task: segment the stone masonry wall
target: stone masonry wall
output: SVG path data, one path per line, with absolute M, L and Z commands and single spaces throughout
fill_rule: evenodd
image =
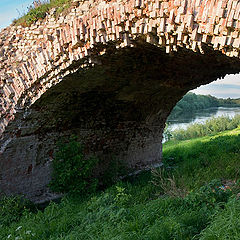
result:
M 116 48 L 129 46 L 133 46 L 134 40 L 139 39 L 160 47 L 165 47 L 167 53 L 178 50 L 179 46 L 203 53 L 202 45 L 206 44 L 230 57 L 239 57 L 240 37 L 239 33 L 240 25 L 240 1 L 236 0 L 153 0 L 114 0 L 110 1 L 101 0 L 75 1 L 70 12 L 67 16 L 60 16 L 57 20 L 54 16 L 54 8 L 44 20 L 40 20 L 29 27 L 13 26 L 8 27 L 0 32 L 0 137 L 9 123 L 14 118 L 16 111 L 29 106 L 51 87 L 61 81 L 64 76 L 86 65 L 78 60 L 88 57 L 87 61 L 94 64 L 93 56 L 104 54 L 104 46 L 111 41 Z M 100 50 L 95 47 L 102 43 Z M 5 147 L 1 146 L 0 152 Z

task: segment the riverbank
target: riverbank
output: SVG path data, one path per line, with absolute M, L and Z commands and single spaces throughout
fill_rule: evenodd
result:
M 227 99 L 217 98 L 210 95 L 199 95 L 189 92 L 176 104 L 168 118 L 169 122 L 170 121 L 177 119 L 181 119 L 185 117 L 183 116 L 188 116 L 188 119 L 192 114 L 192 116 L 199 111 L 206 109 L 213 108 L 223 107 L 226 108 L 236 107 L 240 107 L 240 99 L 233 99 L 229 98 Z
M 237 196 L 240 191 L 240 128 L 228 131 L 212 136 L 183 141 L 171 141 L 164 144 L 163 148 L 164 168 L 143 173 L 138 176 L 129 178 L 103 191 L 85 197 L 75 196 L 65 196 L 59 204 L 52 203 L 43 211 L 32 212 L 29 210 L 25 210 L 22 217 L 18 220 L 8 225 L 2 223 L 2 219 L 9 209 L 5 209 L 0 218 L 1 223 L 0 239 L 38 239 L 45 240 L 92 239 L 107 240 L 112 239 L 133 240 L 137 239 L 164 240 L 176 239 L 180 240 L 193 239 L 240 239 L 240 201 Z
M 226 117 L 232 118 L 240 114 L 240 107 L 211 107 L 213 108 L 208 108 L 196 111 L 185 113 L 182 115 L 180 115 L 176 118 L 167 120 L 167 123 L 170 131 L 173 131 L 177 129 L 187 129 L 189 125 L 196 124 L 202 124 L 211 119 L 211 118 Z
M 177 128 L 179 129 L 172 130 L 171 125 L 166 127 L 163 135 L 164 137 L 165 142 L 171 140 L 182 140 L 193 139 L 199 137 L 214 135 L 227 130 L 231 130 L 235 129 L 240 126 L 240 115 L 238 114 L 233 117 L 227 116 L 222 116 L 210 118 L 205 121 L 206 122 L 200 123 L 193 123 L 188 125 L 185 129 L 183 128 Z

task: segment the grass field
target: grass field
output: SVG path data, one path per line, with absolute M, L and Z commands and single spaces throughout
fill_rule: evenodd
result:
M 42 211 L 38 210 L 32 211 L 26 208 L 19 212 L 19 218 L 13 217 L 14 211 L 10 211 L 11 204 L 8 199 L 0 207 L 0 239 L 61 240 L 91 239 L 108 240 L 169 240 L 173 239 L 180 240 L 196 239 L 211 240 L 240 239 L 240 201 L 237 196 L 240 191 L 240 128 L 220 133 L 214 136 L 206 137 L 183 141 L 168 141 L 163 148 L 163 154 L 165 167 L 151 172 L 146 172 L 118 183 L 107 189 L 89 196 L 65 196 L 60 203 L 52 203 Z M 9 207 L 4 209 L 4 204 Z

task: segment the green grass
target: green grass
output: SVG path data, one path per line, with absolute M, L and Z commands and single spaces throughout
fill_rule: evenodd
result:
M 229 201 L 226 205 L 224 210 L 218 213 L 213 219 L 213 220 L 206 229 L 202 231 L 201 235 L 201 239 L 204 240 L 226 240 L 224 239 L 238 240 L 240 237 L 240 201 L 235 198 L 229 200 Z
M 47 1 L 39 0 L 35 0 L 32 5 L 28 8 L 27 13 L 18 19 L 14 20 L 13 24 L 14 23 L 16 25 L 21 25 L 26 27 L 29 26 L 37 21 L 37 20 L 45 18 L 47 13 L 50 10 L 54 8 L 56 8 L 55 16 L 58 16 L 60 13 L 67 12 L 67 11 L 71 6 L 72 0 L 53 0 Z
M 178 165 L 178 169 L 174 170 L 174 175 L 177 175 L 179 181 L 183 181 L 183 183 L 189 190 L 193 190 L 210 181 L 215 178 L 228 179 L 240 178 L 240 162 L 239 158 L 240 154 L 240 127 L 238 129 L 227 131 L 211 136 L 182 141 L 171 141 L 164 144 L 164 160 L 165 164 L 172 166 Z
M 228 239 L 240 239 L 240 200 L 236 200 L 236 195 L 240 190 L 239 180 L 240 158 L 240 128 L 213 136 L 184 141 L 169 142 L 164 144 L 163 153 L 165 169 L 156 171 L 152 173 L 146 172 L 138 176 L 127 179 L 101 192 L 96 193 L 90 196 L 65 196 L 59 204 L 51 203 L 44 211 L 32 212 L 26 209 L 19 219 L 10 224 L 1 224 L 0 239 L 28 239 L 73 240 L 77 239 L 122 240 L 169 240 L 174 239 L 178 240 L 199 239 L 203 240 Z

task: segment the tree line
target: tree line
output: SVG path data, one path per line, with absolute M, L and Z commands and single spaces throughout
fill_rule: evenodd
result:
M 208 108 L 219 107 L 240 107 L 240 98 L 236 99 L 227 98 L 229 99 L 227 99 L 217 98 L 210 95 L 198 95 L 194 93 L 189 92 L 178 102 L 172 111 L 169 117 L 169 119 L 173 119 L 177 117 L 186 113 L 192 112 Z

